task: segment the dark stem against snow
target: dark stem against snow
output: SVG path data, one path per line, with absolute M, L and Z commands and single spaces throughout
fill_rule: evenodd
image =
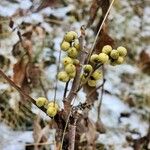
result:
M 98 107 L 97 109 L 99 109 L 97 111 L 98 115 L 97 116 L 97 120 L 101 119 L 100 118 L 101 107 L 103 98 L 104 90 L 105 78 L 104 65 L 102 65 L 103 79 L 101 87 L 101 93 Z

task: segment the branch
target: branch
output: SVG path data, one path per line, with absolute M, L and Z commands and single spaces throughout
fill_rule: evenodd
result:
M 75 142 L 76 128 L 76 121 L 74 125 L 69 125 L 69 139 L 70 137 L 69 144 L 69 150 L 74 150 L 75 148 Z
M 67 100 L 70 104 L 71 102 L 77 93 L 78 89 L 80 85 L 80 75 L 82 70 L 82 66 L 84 63 L 86 59 L 87 54 L 86 50 L 84 46 L 85 34 L 85 30 L 83 26 L 81 28 L 81 35 L 79 39 L 80 43 L 81 51 L 79 58 L 80 64 L 81 65 L 77 66 L 76 71 L 76 75 L 73 81 L 73 82 L 70 92 L 67 97 L 66 100 L 66 102 Z
M 27 94 L 18 86 L 8 77 L 7 76 L 0 68 L 0 75 L 12 86 L 23 96 L 24 96 L 26 100 L 34 104 L 35 106 L 36 104 L 36 100 L 31 97 Z M 41 108 L 37 107 L 40 109 L 44 112 L 46 113 L 46 109 L 43 107 L 39 107 Z

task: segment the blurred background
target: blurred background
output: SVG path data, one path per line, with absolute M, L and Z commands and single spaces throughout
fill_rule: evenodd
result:
M 87 24 L 91 15 L 90 8 L 94 0 L 44 0 L 0 0 L 0 68 L 30 95 L 34 98 L 41 96 L 45 96 L 52 100 L 54 96 L 55 78 L 57 72 L 58 60 L 60 48 L 60 44 L 66 31 L 74 30 L 80 34 L 80 27 Z M 115 48 L 121 45 L 127 48 L 128 52 L 126 61 L 123 65 L 115 66 L 106 65 L 106 82 L 104 87 L 105 91 L 102 104 L 101 117 L 102 122 L 106 130 L 104 134 L 99 134 L 96 143 L 99 144 L 101 149 L 116 150 L 132 150 L 134 141 L 147 135 L 150 124 L 150 36 L 150 4 L 149 0 L 139 0 L 133 1 L 129 0 L 123 1 L 115 0 L 107 20 L 104 40 L 111 40 Z M 45 135 L 49 144 L 44 149 L 54 149 L 54 141 L 55 129 L 48 129 L 47 125 L 50 119 L 36 107 L 25 101 L 16 90 L 12 87 L 0 76 L 0 150 L 28 150 L 33 149 L 33 144 L 39 135 Z M 91 47 L 95 37 L 97 30 L 99 19 L 102 15 L 102 9 L 99 9 L 96 17 L 91 27 L 86 29 L 86 41 L 87 47 Z M 29 58 L 21 59 L 24 53 L 19 42 L 19 34 L 22 33 L 22 40 L 26 42 L 26 46 L 34 64 L 27 68 L 28 72 L 26 75 L 26 63 Z M 64 87 L 64 83 L 58 83 L 57 97 L 59 105 L 63 107 L 62 100 Z M 96 120 L 96 108 L 93 107 L 88 116 L 94 121 Z M 84 100 L 85 94 L 81 91 L 78 95 L 76 105 Z

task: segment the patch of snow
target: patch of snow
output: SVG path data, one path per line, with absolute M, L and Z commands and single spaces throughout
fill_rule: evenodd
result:
M 11 5 L 5 6 L 0 5 L 0 15 L 5 17 L 12 16 L 16 11 L 19 7 L 20 6 L 14 4 L 14 5 L 9 6 Z
M 20 0 L 20 5 L 19 5 L 21 9 L 28 9 L 32 6 L 32 2 L 29 0 L 22 0 L 21 2 Z
M 26 131 L 22 132 L 18 131 L 14 131 L 12 130 L 4 124 L 0 123 L 0 132 L 1 130 L 0 139 L 1 139 L 0 142 L 0 149 L 3 150 L 24 150 L 25 146 L 25 144 L 26 142 L 31 143 L 33 142 L 33 138 L 32 136 L 33 132 L 31 131 Z

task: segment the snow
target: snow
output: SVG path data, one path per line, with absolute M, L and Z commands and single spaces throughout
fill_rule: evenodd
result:
M 2 123 L 0 123 L 0 132 L 1 130 L 0 139 L 1 139 L 0 142 L 0 149 L 3 150 L 24 150 L 25 144 L 26 143 L 32 143 L 33 141 L 33 135 L 32 137 L 33 132 L 31 131 L 23 131 L 25 132 L 18 131 L 14 131 L 12 130 L 4 124 Z
M 129 131 L 137 131 L 143 136 L 147 133 L 148 123 L 141 118 L 141 114 L 146 112 L 139 112 L 136 108 L 132 109 L 121 99 L 117 96 L 123 93 L 125 95 L 131 93 L 142 93 L 147 94 L 149 91 L 149 86 L 144 86 L 150 81 L 145 75 L 143 78 L 139 78 L 133 85 L 127 85 L 127 83 L 123 83 L 121 77 L 122 73 L 126 73 L 132 76 L 140 73 L 140 70 L 136 66 L 128 64 L 123 64 L 123 65 L 112 67 L 114 66 L 107 66 L 106 76 L 106 82 L 104 88 L 111 94 L 104 94 L 102 103 L 101 112 L 101 119 L 106 128 L 106 133 L 100 135 L 97 141 L 106 145 L 107 149 L 109 149 L 112 147 L 116 150 L 133 150 L 126 141 L 126 136 L 131 135 L 134 139 L 138 138 L 138 135 L 129 133 Z M 121 1 L 121 9 L 117 11 L 114 7 L 109 15 L 110 25 L 113 25 L 110 30 L 110 35 L 115 39 L 120 40 L 126 37 L 132 41 L 130 43 L 123 41 L 134 51 L 140 51 L 144 47 L 149 47 L 140 41 L 141 37 L 146 38 L 150 36 L 150 7 L 146 6 L 143 10 L 143 16 L 142 20 L 139 16 L 133 14 L 133 10 L 128 1 Z M 70 28 L 79 32 L 81 24 L 85 24 L 84 20 L 79 23 L 75 21 L 69 28 L 66 21 L 68 19 L 66 13 L 76 8 L 71 4 L 66 7 L 58 8 L 46 8 L 37 13 L 29 13 L 25 16 L 16 19 L 15 22 L 16 25 L 20 25 L 22 21 L 27 22 L 34 24 L 41 23 L 41 26 L 49 33 L 54 32 L 55 38 L 53 39 L 54 45 L 54 51 L 53 55 L 56 57 L 56 61 L 58 64 L 59 58 L 60 44 L 65 31 L 70 29 Z M 25 143 L 30 143 L 34 142 L 33 140 L 32 131 L 14 131 L 12 130 L 4 124 L 0 123 L 0 149 L 5 150 L 24 150 Z M 18 0 L 19 3 L 11 4 L 9 2 L 3 1 L 2 5 L 0 5 L 0 15 L 5 16 L 11 16 L 20 8 L 24 10 L 30 8 L 32 4 L 30 0 Z M 11 60 L 13 64 L 16 60 L 11 57 L 11 50 L 12 46 L 18 39 L 16 32 L 12 33 L 12 34 L 10 39 L 1 40 L 0 54 L 6 54 Z M 57 84 L 55 82 L 57 66 L 52 64 L 50 67 L 45 68 L 44 72 L 47 79 L 52 88 Z M 61 27 L 56 28 L 45 22 L 43 17 L 53 15 L 62 20 L 66 23 L 65 29 Z M 63 108 L 62 98 L 63 96 L 63 90 L 66 84 L 59 81 L 58 80 L 57 100 L 61 108 Z M 97 118 L 97 108 L 98 102 L 95 102 L 94 106 L 90 112 L 89 117 L 95 122 Z M 50 120 L 50 118 L 44 113 L 35 106 L 32 106 L 32 111 L 40 116 L 45 120 Z M 82 90 L 77 95 L 74 105 L 78 105 L 80 102 L 84 102 L 86 97 Z M 9 102 L 11 107 L 15 108 L 16 101 L 17 101 L 20 95 L 15 93 L 14 91 Z M 49 100 L 54 100 L 54 90 L 49 89 L 47 94 Z M 0 90 L 2 91 L 11 87 L 7 84 L 0 83 Z M 122 117 L 119 123 L 120 114 L 124 112 L 131 114 L 129 117 Z M 93 32 L 89 29 L 87 29 L 87 34 L 89 37 L 93 37 Z M 45 48 L 43 56 L 44 57 L 46 52 L 50 50 L 50 48 Z M 37 93 L 32 93 L 32 98 L 37 98 Z M 12 75 L 12 67 L 7 73 L 8 75 Z M 61 59 L 66 55 L 63 51 L 61 54 Z M 2 51 L 2 49 L 6 49 L 7 46 L 7 51 Z M 56 32 L 52 31 L 56 29 Z M 69 88 L 72 86 L 69 84 Z M 138 43 L 137 45 L 134 43 Z

